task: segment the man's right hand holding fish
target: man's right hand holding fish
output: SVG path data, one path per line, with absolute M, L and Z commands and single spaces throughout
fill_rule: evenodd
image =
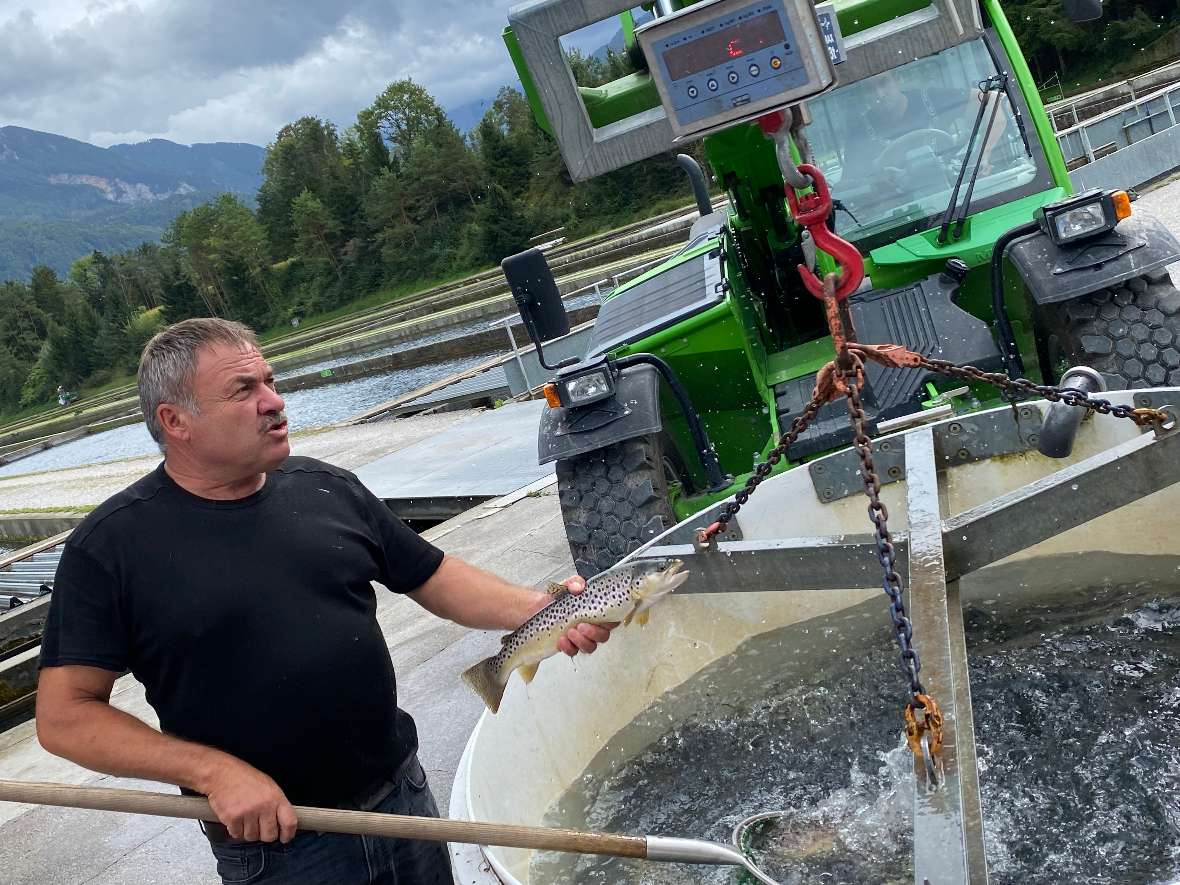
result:
M 493 713 L 497 713 L 511 672 L 518 670 L 526 683 L 531 682 L 541 662 L 559 651 L 571 655 L 579 651 L 589 653 L 608 638 L 610 630 L 621 622 L 625 627 L 633 621 L 645 625 L 651 607 L 682 584 L 688 577 L 680 560 L 645 560 L 615 567 L 594 577 L 581 588 L 577 578 L 568 579 L 563 588 L 560 584 L 511 633 L 503 638 L 500 652 L 468 669 L 462 676 Z
M 503 580 L 458 558 L 446 556 L 431 582 L 408 596 L 432 613 L 465 626 L 480 629 L 515 630 L 556 599 L 556 589 L 578 595 L 586 588 L 586 581 L 576 574 L 548 592 L 526 588 Z M 571 624 L 556 640 L 556 649 L 570 656 L 580 653 L 590 654 L 609 638 L 610 631 L 618 622 Z M 470 592 L 478 587 L 478 594 Z

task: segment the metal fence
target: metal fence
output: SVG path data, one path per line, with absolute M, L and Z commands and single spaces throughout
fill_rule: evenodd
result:
M 1173 84 L 1107 111 L 1083 122 L 1058 131 L 1058 138 L 1068 165 L 1073 169 L 1094 161 L 1176 125 L 1180 103 L 1180 84 Z
M 1058 131 L 1057 137 L 1073 179 L 1077 187 L 1137 187 L 1180 168 L 1180 128 L 1176 125 L 1180 115 L 1180 83 L 1163 87 L 1085 121 Z

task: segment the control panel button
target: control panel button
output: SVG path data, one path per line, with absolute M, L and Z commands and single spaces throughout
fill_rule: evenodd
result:
M 694 99 L 698 97 L 699 93 L 698 88 L 694 85 L 690 85 L 687 89 L 687 94 L 690 99 Z
M 770 64 L 773 69 L 777 70 L 782 67 L 782 62 L 780 58 L 776 56 L 773 56 L 770 61 Z
M 735 71 L 729 71 L 727 77 L 730 83 L 736 85 L 739 81 L 739 74 Z
M 749 67 L 749 74 L 753 77 L 758 77 L 760 73 L 760 69 L 759 65 L 755 64 L 751 64 Z
M 710 78 L 707 82 L 707 86 L 710 91 L 717 91 L 718 87 L 718 83 L 716 79 Z

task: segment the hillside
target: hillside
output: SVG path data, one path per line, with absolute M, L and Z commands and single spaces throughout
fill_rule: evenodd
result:
M 174 216 L 223 192 L 236 192 L 251 202 L 260 184 L 264 149 L 253 145 L 221 143 L 186 146 L 159 139 L 137 144 L 122 144 L 104 148 L 54 134 L 10 126 L 0 128 L 0 280 L 27 279 L 32 268 L 43 263 L 64 274 L 72 261 L 94 249 L 121 251 L 158 238 Z

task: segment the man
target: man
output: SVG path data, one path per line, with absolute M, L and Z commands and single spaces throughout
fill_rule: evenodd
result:
M 253 334 L 239 323 L 199 318 L 177 324 L 154 337 L 144 349 L 137 382 L 147 427 L 166 455 L 160 467 L 99 507 L 72 533 L 63 551 L 43 641 L 37 704 L 37 733 L 45 749 L 97 771 L 176 784 L 187 792 L 206 795 L 221 823 L 204 826 L 224 882 L 342 883 L 375 882 L 423 885 L 452 882 L 444 844 L 298 832 L 294 804 L 424 815 L 438 815 L 418 757 L 414 720 L 398 708 L 391 658 L 376 619 L 373 580 L 402 593 L 436 615 L 476 628 L 512 630 L 546 604 L 547 594 L 504 582 L 438 550 L 408 529 L 349 472 L 290 454 L 284 405 Z M 108 705 L 114 679 L 128 669 L 141 681 L 161 723 L 161 732 Z M 558 647 L 567 654 L 592 652 L 610 630 L 584 623 L 563 636 Z
M 932 130 L 945 133 L 952 138 L 943 138 L 932 132 L 925 141 L 910 142 L 911 148 L 927 142 L 944 159 L 957 158 L 974 122 L 984 95 L 977 87 L 952 88 L 935 84 L 926 84 L 921 88 L 903 89 L 898 74 L 891 69 L 869 78 L 866 82 L 871 98 L 863 119 L 866 134 L 878 153 L 911 133 Z M 1001 109 L 984 149 L 984 173 L 990 170 L 990 155 L 1007 125 L 1007 109 Z M 895 156 L 884 158 L 895 163 L 899 159 Z M 982 125 L 986 126 L 987 114 Z M 984 135 L 981 127 L 979 138 Z

